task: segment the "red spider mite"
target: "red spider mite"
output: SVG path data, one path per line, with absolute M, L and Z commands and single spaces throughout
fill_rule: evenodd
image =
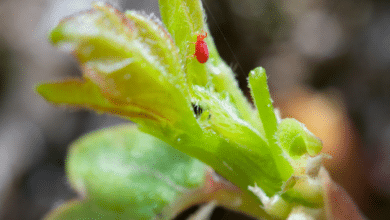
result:
M 203 34 L 198 34 L 197 37 L 197 41 L 193 44 L 195 44 L 195 52 L 192 56 L 192 57 L 196 57 L 199 62 L 200 63 L 204 63 L 208 61 L 209 55 L 208 47 L 205 41 L 204 40 L 207 36 L 207 32 L 204 32 L 203 30 Z

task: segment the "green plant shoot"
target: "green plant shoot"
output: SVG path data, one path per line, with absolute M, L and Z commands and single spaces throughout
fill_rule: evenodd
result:
M 53 45 L 70 50 L 80 64 L 83 74 L 82 78 L 39 84 L 35 90 L 52 104 L 85 108 L 122 117 L 136 123 L 141 133 L 135 129 L 126 130 L 114 129 L 105 133 L 95 134 L 75 143 L 69 157 L 67 172 L 73 187 L 88 196 L 83 202 L 68 204 L 60 216 L 73 216 L 75 207 L 83 207 L 78 210 L 93 210 L 97 207 L 104 207 L 106 211 L 102 215 L 139 219 L 154 218 L 183 194 L 178 189 L 199 186 L 204 178 L 204 163 L 243 191 L 244 202 L 250 202 L 254 210 L 245 212 L 259 217 L 260 206 L 273 217 L 286 218 L 295 206 L 318 208 L 323 207 L 321 189 L 311 169 L 305 169 L 311 165 L 310 158 L 320 155 L 322 143 L 300 123 L 293 119 L 277 120 L 267 85 L 267 77 L 263 68 L 257 68 L 250 72 L 248 81 L 255 107 L 248 102 L 238 87 L 232 71 L 220 57 L 206 24 L 201 0 L 159 0 L 163 24 L 157 18 L 135 11 L 120 12 L 108 4 L 100 2 L 93 3 L 93 9 L 62 20 L 50 33 L 50 40 Z M 209 48 L 209 60 L 203 64 L 190 57 L 194 52 L 193 42 L 201 31 L 209 32 L 208 37 L 204 39 Z M 162 159 L 156 163 L 169 164 L 168 160 L 175 160 L 170 153 L 159 152 L 158 146 L 169 152 L 168 145 L 181 152 L 178 163 L 166 168 L 159 164 L 156 169 L 142 165 L 149 157 Z M 145 172 L 154 175 L 164 175 L 174 187 L 166 183 L 138 188 L 137 180 L 141 185 L 153 177 L 143 177 Z M 162 142 L 157 145 L 148 138 L 134 138 L 150 134 Z M 146 155 L 152 145 L 155 149 L 150 151 L 154 156 Z M 115 144 L 115 137 L 124 141 Z M 166 214 L 164 218 L 170 218 L 173 214 Z M 119 158 L 115 152 L 123 152 Z

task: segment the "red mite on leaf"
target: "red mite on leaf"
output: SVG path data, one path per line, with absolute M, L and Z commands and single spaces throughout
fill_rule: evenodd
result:
M 204 40 L 207 36 L 207 32 L 202 32 L 205 34 L 198 34 L 197 36 L 197 40 L 195 44 L 195 52 L 192 57 L 196 57 L 199 62 L 200 63 L 204 63 L 208 60 L 209 56 L 208 46 Z

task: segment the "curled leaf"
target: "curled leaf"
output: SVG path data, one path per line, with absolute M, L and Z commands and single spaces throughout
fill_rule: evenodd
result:
M 182 130 L 195 126 L 195 119 L 191 110 L 190 98 L 178 50 L 170 36 L 161 24 L 140 13 L 130 11 L 124 14 L 105 3 L 97 2 L 93 4 L 94 9 L 63 20 L 51 33 L 50 38 L 53 44 L 70 49 L 76 57 L 80 63 L 84 74 L 82 80 L 77 81 L 73 80 L 41 85 L 36 90 L 49 101 L 58 104 L 76 105 L 82 107 L 92 108 L 100 112 L 108 112 L 129 118 L 141 124 L 153 125 L 156 130 L 162 132 L 174 132 L 175 129 Z
M 315 156 L 319 154 L 322 148 L 322 141 L 314 135 L 301 123 L 296 120 L 291 118 L 287 118 L 282 120 L 278 127 L 278 131 L 277 131 L 276 135 L 278 142 L 285 152 L 293 159 L 299 159 L 303 155 L 307 153 L 311 156 Z

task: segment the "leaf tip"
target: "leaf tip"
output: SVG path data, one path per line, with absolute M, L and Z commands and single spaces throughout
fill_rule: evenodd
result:
M 49 34 L 48 38 L 50 43 L 53 45 L 55 45 L 62 40 L 63 36 L 61 30 L 60 31 L 60 26 L 58 26 L 52 30 Z
M 266 72 L 264 68 L 262 67 L 258 67 L 256 68 L 251 71 L 250 71 L 249 75 L 249 79 L 254 78 L 254 79 L 266 76 Z
M 46 88 L 45 90 L 46 85 L 45 83 L 41 83 L 36 85 L 35 86 L 35 92 L 44 97 L 46 97 Z

